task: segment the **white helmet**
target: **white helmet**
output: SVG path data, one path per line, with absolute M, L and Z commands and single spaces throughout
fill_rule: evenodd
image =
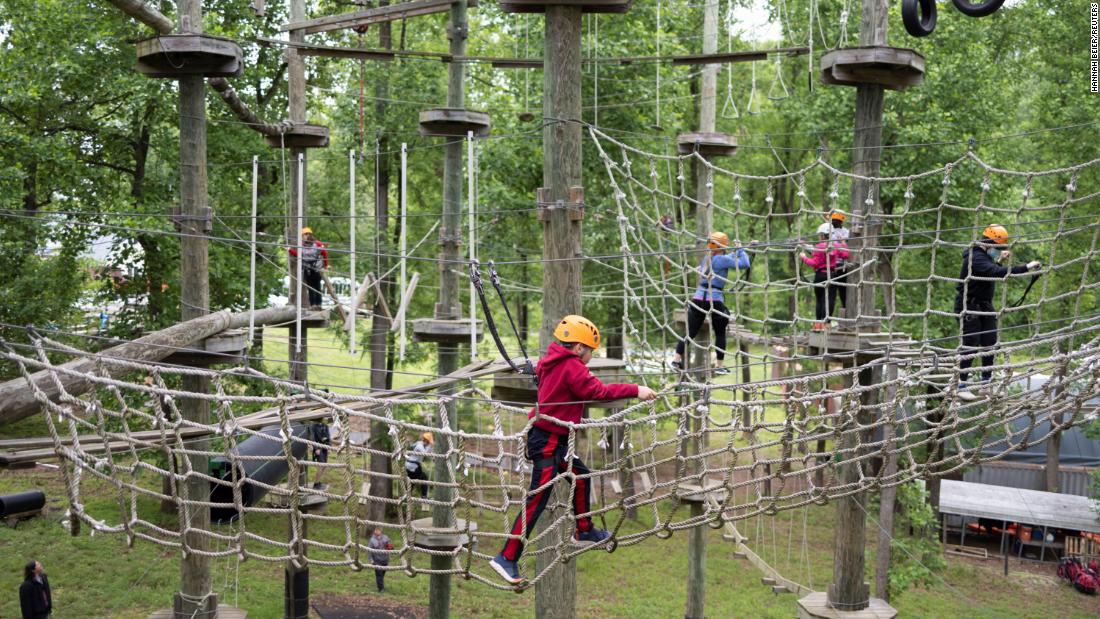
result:
M 832 231 L 833 227 L 830 223 L 822 223 L 817 229 L 817 235 L 830 236 Z

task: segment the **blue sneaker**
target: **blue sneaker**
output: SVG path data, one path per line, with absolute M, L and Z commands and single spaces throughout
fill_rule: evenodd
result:
M 521 583 L 525 580 L 519 575 L 517 562 L 508 560 L 504 556 L 502 552 L 490 561 L 490 565 L 504 580 L 513 585 Z
M 580 542 L 591 543 L 597 544 L 605 541 L 611 537 L 611 535 L 608 531 L 599 529 L 593 527 L 587 531 L 582 532 L 577 530 L 576 535 L 576 540 Z

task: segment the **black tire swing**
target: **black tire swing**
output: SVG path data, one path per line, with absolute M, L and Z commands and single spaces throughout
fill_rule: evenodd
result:
M 953 0 L 954 6 L 962 13 L 970 17 L 982 17 L 990 15 L 998 10 L 1003 4 L 1005 0 L 987 0 L 984 2 L 972 3 L 968 0 Z
M 901 9 L 902 20 L 906 30 L 912 36 L 918 38 L 931 35 L 935 29 L 937 18 L 937 10 L 935 0 L 902 0 Z M 997 3 L 997 0 L 990 0 Z M 961 2 L 965 0 L 955 0 Z
M 930 35 L 935 29 L 937 17 L 936 0 L 902 0 L 901 9 L 903 23 L 907 32 L 912 36 L 918 38 Z M 970 0 L 952 0 L 955 7 L 963 14 L 975 18 L 989 16 L 1003 6 L 1004 0 L 987 0 L 975 3 Z

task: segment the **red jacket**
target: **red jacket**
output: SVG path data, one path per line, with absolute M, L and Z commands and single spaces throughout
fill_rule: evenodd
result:
M 538 362 L 536 372 L 539 380 L 538 391 L 538 406 L 529 412 L 529 419 L 535 418 L 536 411 L 541 412 L 541 417 L 551 417 L 568 423 L 579 423 L 582 418 L 585 401 L 605 401 L 638 397 L 638 388 L 637 384 L 605 384 L 593 375 L 579 357 L 570 350 L 555 342 L 550 345 L 546 353 Z M 555 434 L 567 435 L 569 428 L 541 418 L 534 426 Z

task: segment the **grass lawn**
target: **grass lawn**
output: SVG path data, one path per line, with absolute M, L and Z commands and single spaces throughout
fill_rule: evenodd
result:
M 124 535 L 87 534 L 72 537 L 60 523 L 68 501 L 59 471 L 39 469 L 31 471 L 0 471 L 0 494 L 38 487 L 46 492 L 52 506 L 49 516 L 20 523 L 16 528 L 0 527 L 0 570 L 10 595 L 0 596 L 0 618 L 18 617 L 16 590 L 24 561 L 33 557 L 44 563 L 54 588 L 55 618 L 99 617 L 144 618 L 152 610 L 168 607 L 179 581 L 179 552 L 139 539 L 129 548 Z M 948 568 L 934 586 L 909 590 L 893 601 L 901 616 L 926 618 L 1100 617 L 1100 599 L 1083 596 L 1055 579 L 1053 563 L 1042 576 L 1015 563 L 1009 577 L 1002 576 L 1000 562 L 948 557 Z M 687 534 L 681 531 L 665 541 L 653 537 L 610 554 L 598 550 L 578 557 L 578 615 L 582 617 L 683 617 L 686 590 Z M 750 547 L 789 578 L 823 591 L 831 578 L 835 509 L 832 505 L 780 512 L 777 516 L 740 521 L 737 528 L 750 539 Z M 760 582 L 761 574 L 747 561 L 734 557 L 734 545 L 722 539 L 721 531 L 709 530 L 707 612 L 709 617 L 794 617 L 797 608 L 794 594 L 775 594 Z M 213 585 L 221 601 L 248 609 L 252 618 L 282 617 L 283 564 L 253 559 L 241 563 L 232 557 L 213 560 Z M 365 360 L 347 353 L 328 332 L 314 331 L 310 340 L 310 383 L 334 385 L 333 391 L 350 391 L 369 382 Z M 451 605 L 454 617 L 534 617 L 534 593 L 498 591 L 478 583 L 455 578 Z M 375 595 L 373 573 L 315 566 L 311 570 L 311 593 Z M 83 498 L 90 512 L 114 524 L 120 520 L 117 489 L 107 483 L 85 480 Z M 429 578 L 392 572 L 387 577 L 387 598 L 415 605 L 427 604 Z M 249 514 L 248 531 L 276 539 L 285 538 L 286 522 L 275 516 Z M 401 388 L 421 381 L 416 374 L 434 374 L 432 356 L 403 367 L 394 384 Z M 266 335 L 265 354 L 269 360 L 286 359 L 286 330 L 270 329 Z M 35 418 L 5 429 L 1 437 L 44 434 L 42 419 Z M 153 502 L 143 498 L 139 503 L 142 515 L 168 528 L 175 528 L 175 516 L 160 515 Z M 340 543 L 340 523 L 315 523 L 310 536 Z M 876 528 L 868 523 L 867 580 L 872 580 Z M 626 523 L 623 533 L 647 529 L 653 516 L 643 507 L 640 524 Z M 488 530 L 499 530 L 502 518 L 498 514 L 480 515 Z M 478 560 L 472 568 L 481 575 L 493 575 L 485 562 Z M 783 411 L 768 406 L 767 420 L 780 419 Z M 271 362 L 267 370 L 285 375 L 285 365 Z M 479 552 L 495 553 L 494 543 L 485 541 Z M 310 553 L 313 559 L 337 558 L 318 551 Z M 274 552 L 272 548 L 249 544 L 252 550 Z M 415 566 L 427 567 L 427 558 L 417 557 Z M 533 572 L 533 565 L 523 565 L 526 574 Z M 658 507 L 665 516 L 670 506 Z

